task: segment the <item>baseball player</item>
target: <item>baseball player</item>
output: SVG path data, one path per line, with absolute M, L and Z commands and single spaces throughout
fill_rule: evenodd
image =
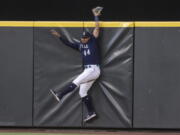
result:
M 88 95 L 88 91 L 96 80 L 100 75 L 100 61 L 98 47 L 96 41 L 99 35 L 100 30 L 99 27 L 99 17 L 101 13 L 101 10 L 95 10 L 98 8 L 96 8 L 92 10 L 95 20 L 95 27 L 92 33 L 92 34 L 86 31 L 84 31 L 81 38 L 79 44 L 78 42 L 72 43 L 70 42 L 66 39 L 62 38 L 61 34 L 55 31 L 56 30 L 51 30 L 51 33 L 55 36 L 59 38 L 64 44 L 73 48 L 79 51 L 80 51 L 82 57 L 83 63 L 83 72 L 75 79 L 70 83 L 66 89 L 57 92 L 53 90 L 50 90 L 53 95 L 58 102 L 60 102 L 64 96 L 68 93 L 73 91 L 74 90 L 79 87 L 79 94 L 82 99 L 82 101 L 85 105 L 88 113 L 84 120 L 84 122 L 86 122 L 96 117 L 96 115 L 91 99 L 90 95 Z

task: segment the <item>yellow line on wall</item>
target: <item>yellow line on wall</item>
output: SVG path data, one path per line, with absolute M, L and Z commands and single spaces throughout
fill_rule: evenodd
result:
M 84 21 L 86 22 L 80 21 L 0 21 L 0 27 L 94 27 L 95 25 L 95 23 L 91 21 Z M 110 22 L 102 21 L 104 22 L 100 22 L 100 27 L 135 27 L 133 26 L 138 27 L 180 27 L 180 22 L 174 22 L 170 21 L 162 22 L 141 22 L 143 21 L 135 22 Z
M 32 21 L 0 21 L 0 27 L 33 27 L 34 26 L 34 22 Z
M 170 22 L 167 21 L 165 22 L 135 22 L 135 27 L 180 27 L 180 22 L 174 22 L 168 21 Z
M 37 27 L 94 27 L 95 25 L 95 23 L 94 22 L 90 22 L 74 21 L 0 21 L 0 27 L 34 27 L 32 26 Z M 134 23 L 132 22 L 100 22 L 100 27 L 134 27 Z
M 52 21 L 53 22 L 38 21 L 40 22 L 36 21 L 34 23 L 35 28 L 36 27 L 93 27 L 95 26 L 95 22 L 85 22 L 87 21 L 83 22 L 82 21 L 76 22 L 66 21 L 62 22 L 64 21 L 58 22 L 54 22 Z M 134 23 L 132 22 L 100 22 L 100 27 L 134 27 Z
M 35 21 L 34 23 L 34 27 L 82 27 L 83 26 L 83 22 L 79 21 L 72 21 L 74 22 L 68 21 Z
M 134 23 L 132 22 L 100 22 L 100 27 L 134 27 Z M 95 22 L 84 22 L 84 27 L 94 27 L 95 26 Z

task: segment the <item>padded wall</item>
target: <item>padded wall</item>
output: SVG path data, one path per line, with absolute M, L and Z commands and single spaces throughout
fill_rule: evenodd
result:
M 134 82 L 134 127 L 137 128 L 180 128 L 180 106 L 179 108 L 180 96 L 180 71 L 179 73 L 180 65 L 180 52 L 179 54 L 180 46 L 180 27 L 135 27 L 135 62 L 134 77 L 135 75 Z M 172 24 L 176 25 L 177 23 Z
M 32 126 L 32 101 L 33 95 L 32 97 L 33 89 L 33 28 L 19 27 L 0 27 L 0 60 L 1 64 L 0 69 L 0 93 L 1 91 L 0 98 L 0 126 Z
M 74 50 L 65 46 L 56 38 L 50 33 L 50 28 L 35 28 L 34 34 L 35 40 L 35 75 L 34 102 L 35 102 L 34 107 L 34 126 L 47 126 L 52 127 L 50 126 L 61 127 L 81 127 L 82 117 L 82 107 L 77 90 L 73 92 L 64 98 L 63 104 L 57 102 L 51 94 L 49 90 L 50 89 L 60 90 L 67 86 L 81 71 L 81 63 L 80 54 Z M 82 34 L 82 28 L 55 28 L 64 34 L 69 37 L 71 31 L 72 37 L 80 38 L 76 36 Z
M 106 128 L 130 128 L 132 125 L 132 83 L 133 59 L 132 61 L 133 55 L 133 27 L 124 27 L 126 28 L 120 27 L 122 28 L 103 28 L 101 35 L 99 39 L 99 44 L 101 52 L 101 67 L 102 73 L 98 81 L 94 85 L 90 93 L 92 96 L 93 102 L 95 106 L 95 110 L 97 111 L 98 118 L 92 122 L 88 123 L 83 123 L 83 126 L 88 128 L 92 127 L 97 128 L 95 127 Z M 83 118 L 88 114 L 84 108 L 83 113 Z
M 77 90 L 69 94 L 63 99 L 62 103 L 57 103 L 49 91 L 50 88 L 61 90 L 78 75 L 82 72 L 82 66 L 80 53 L 62 44 L 60 40 L 52 36 L 49 31 L 52 28 L 44 27 L 36 27 L 34 32 L 35 36 L 35 90 L 34 92 L 35 96 L 34 100 L 35 104 L 34 109 L 34 125 L 42 127 L 98 127 L 121 128 L 127 128 L 131 127 L 132 111 L 132 68 L 133 46 L 133 27 L 102 28 L 101 34 L 98 42 L 101 52 L 101 63 L 102 75 L 93 86 L 89 93 L 93 96 L 93 101 L 98 117 L 98 118 L 88 124 L 83 123 L 83 119 L 86 114 Z M 73 41 L 70 37 L 74 37 L 75 40 L 79 39 L 83 31 L 82 27 L 72 27 L 64 28 L 60 27 L 58 28 L 54 28 Z M 132 25 L 130 22 L 124 25 Z M 90 32 L 91 28 L 89 28 Z
M 1 93 L 0 98 L 0 126 L 13 126 L 66 127 L 81 127 L 124 128 L 132 128 L 132 123 L 134 128 L 179 128 L 179 114 L 180 110 L 178 106 L 179 98 L 179 56 L 179 34 L 180 28 L 178 23 L 164 23 L 160 26 L 152 27 L 157 23 L 151 23 L 146 27 L 144 21 L 141 27 L 135 27 L 135 33 L 132 27 L 105 27 L 103 26 L 99 40 L 99 45 L 101 52 L 101 63 L 102 75 L 93 86 L 90 92 L 92 96 L 94 105 L 98 115 L 98 118 L 87 124 L 83 123 L 83 118 L 87 114 L 78 94 L 78 90 L 71 93 L 66 96 L 61 104 L 57 103 L 49 92 L 50 87 L 57 90 L 62 89 L 79 74 L 82 70 L 80 54 L 74 50 L 65 46 L 56 38 L 51 35 L 48 31 L 53 27 L 34 27 L 28 22 L 29 27 L 25 26 L 21 26 L 23 23 L 12 22 L 13 26 L 5 26 L 10 24 L 1 23 L 0 32 L 0 58 L 1 62 L 0 73 L 0 89 Z M 70 40 L 74 40 L 79 39 L 82 32 L 82 27 L 61 27 L 55 28 Z M 134 91 L 132 89 L 132 80 L 133 64 L 132 57 L 135 56 L 134 61 Z M 135 43 L 134 49 L 135 53 L 133 55 L 133 43 Z M 34 56 L 34 70 L 33 67 L 33 54 Z M 120 26 L 128 26 L 128 24 L 124 24 Z M 33 89 L 33 79 L 34 81 L 34 92 Z M 134 92 L 134 102 L 132 98 Z M 93 30 L 90 27 L 86 29 Z M 71 36 L 76 39 L 70 39 Z M 166 27 L 170 25 L 174 27 Z M 133 124 L 132 121 L 132 114 L 133 116 Z

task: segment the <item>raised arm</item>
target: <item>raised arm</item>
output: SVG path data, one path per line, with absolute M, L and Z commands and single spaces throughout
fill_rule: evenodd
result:
M 95 27 L 93 31 L 93 36 L 96 38 L 98 38 L 100 32 L 99 23 L 99 16 L 101 15 L 101 11 L 97 12 L 95 8 L 93 10 L 92 8 L 93 15 L 94 13 Z
M 79 50 L 79 46 L 78 43 L 72 43 L 70 42 L 66 39 L 62 38 L 61 34 L 56 31 L 52 29 L 51 32 L 51 34 L 57 37 L 66 45 L 77 50 Z

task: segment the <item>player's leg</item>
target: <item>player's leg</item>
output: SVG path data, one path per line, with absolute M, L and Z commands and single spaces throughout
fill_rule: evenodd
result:
M 52 90 L 50 90 L 51 92 L 58 102 L 67 94 L 77 88 L 77 85 L 73 84 L 75 83 L 71 83 L 68 85 L 69 86 L 64 89 L 64 90 L 56 92 Z
M 79 87 L 80 83 L 82 83 L 82 80 L 86 79 L 91 74 L 93 73 L 93 69 L 85 69 L 75 80 L 68 85 L 68 87 L 67 87 L 63 90 L 56 92 L 52 90 L 50 90 L 53 95 L 56 99 L 58 101 L 60 101 L 64 96 L 78 87 Z
M 92 68 L 87 68 L 89 69 L 85 69 L 75 80 L 71 83 L 70 84 L 67 88 L 62 91 L 61 90 L 58 94 L 57 92 L 59 98 L 61 99 L 63 96 L 72 91 L 76 88 L 78 87 L 83 83 L 87 82 L 92 81 L 98 78 L 100 73 L 94 69 Z
M 92 81 L 98 78 L 100 74 L 100 70 L 99 69 L 89 68 L 87 69 L 85 69 L 74 81 L 69 84 L 67 88 L 62 91 L 56 92 L 55 93 L 52 89 L 51 92 L 55 97 L 59 102 L 66 94 L 67 94 L 75 89 L 80 86 L 80 84 L 87 82 Z
M 88 114 L 84 120 L 86 123 L 89 119 L 90 120 L 95 117 L 96 117 L 96 114 L 92 103 L 92 99 L 91 98 L 89 94 L 88 96 L 88 92 L 95 81 L 91 81 L 91 82 L 84 83 L 80 85 L 80 87 L 79 94 L 82 99 L 82 101 L 86 107 L 86 108 L 88 112 Z
M 100 69 L 98 68 L 89 68 L 85 69 L 83 73 L 78 76 L 73 82 L 75 84 L 79 87 L 80 85 L 86 83 L 86 82 L 95 81 L 100 75 Z

